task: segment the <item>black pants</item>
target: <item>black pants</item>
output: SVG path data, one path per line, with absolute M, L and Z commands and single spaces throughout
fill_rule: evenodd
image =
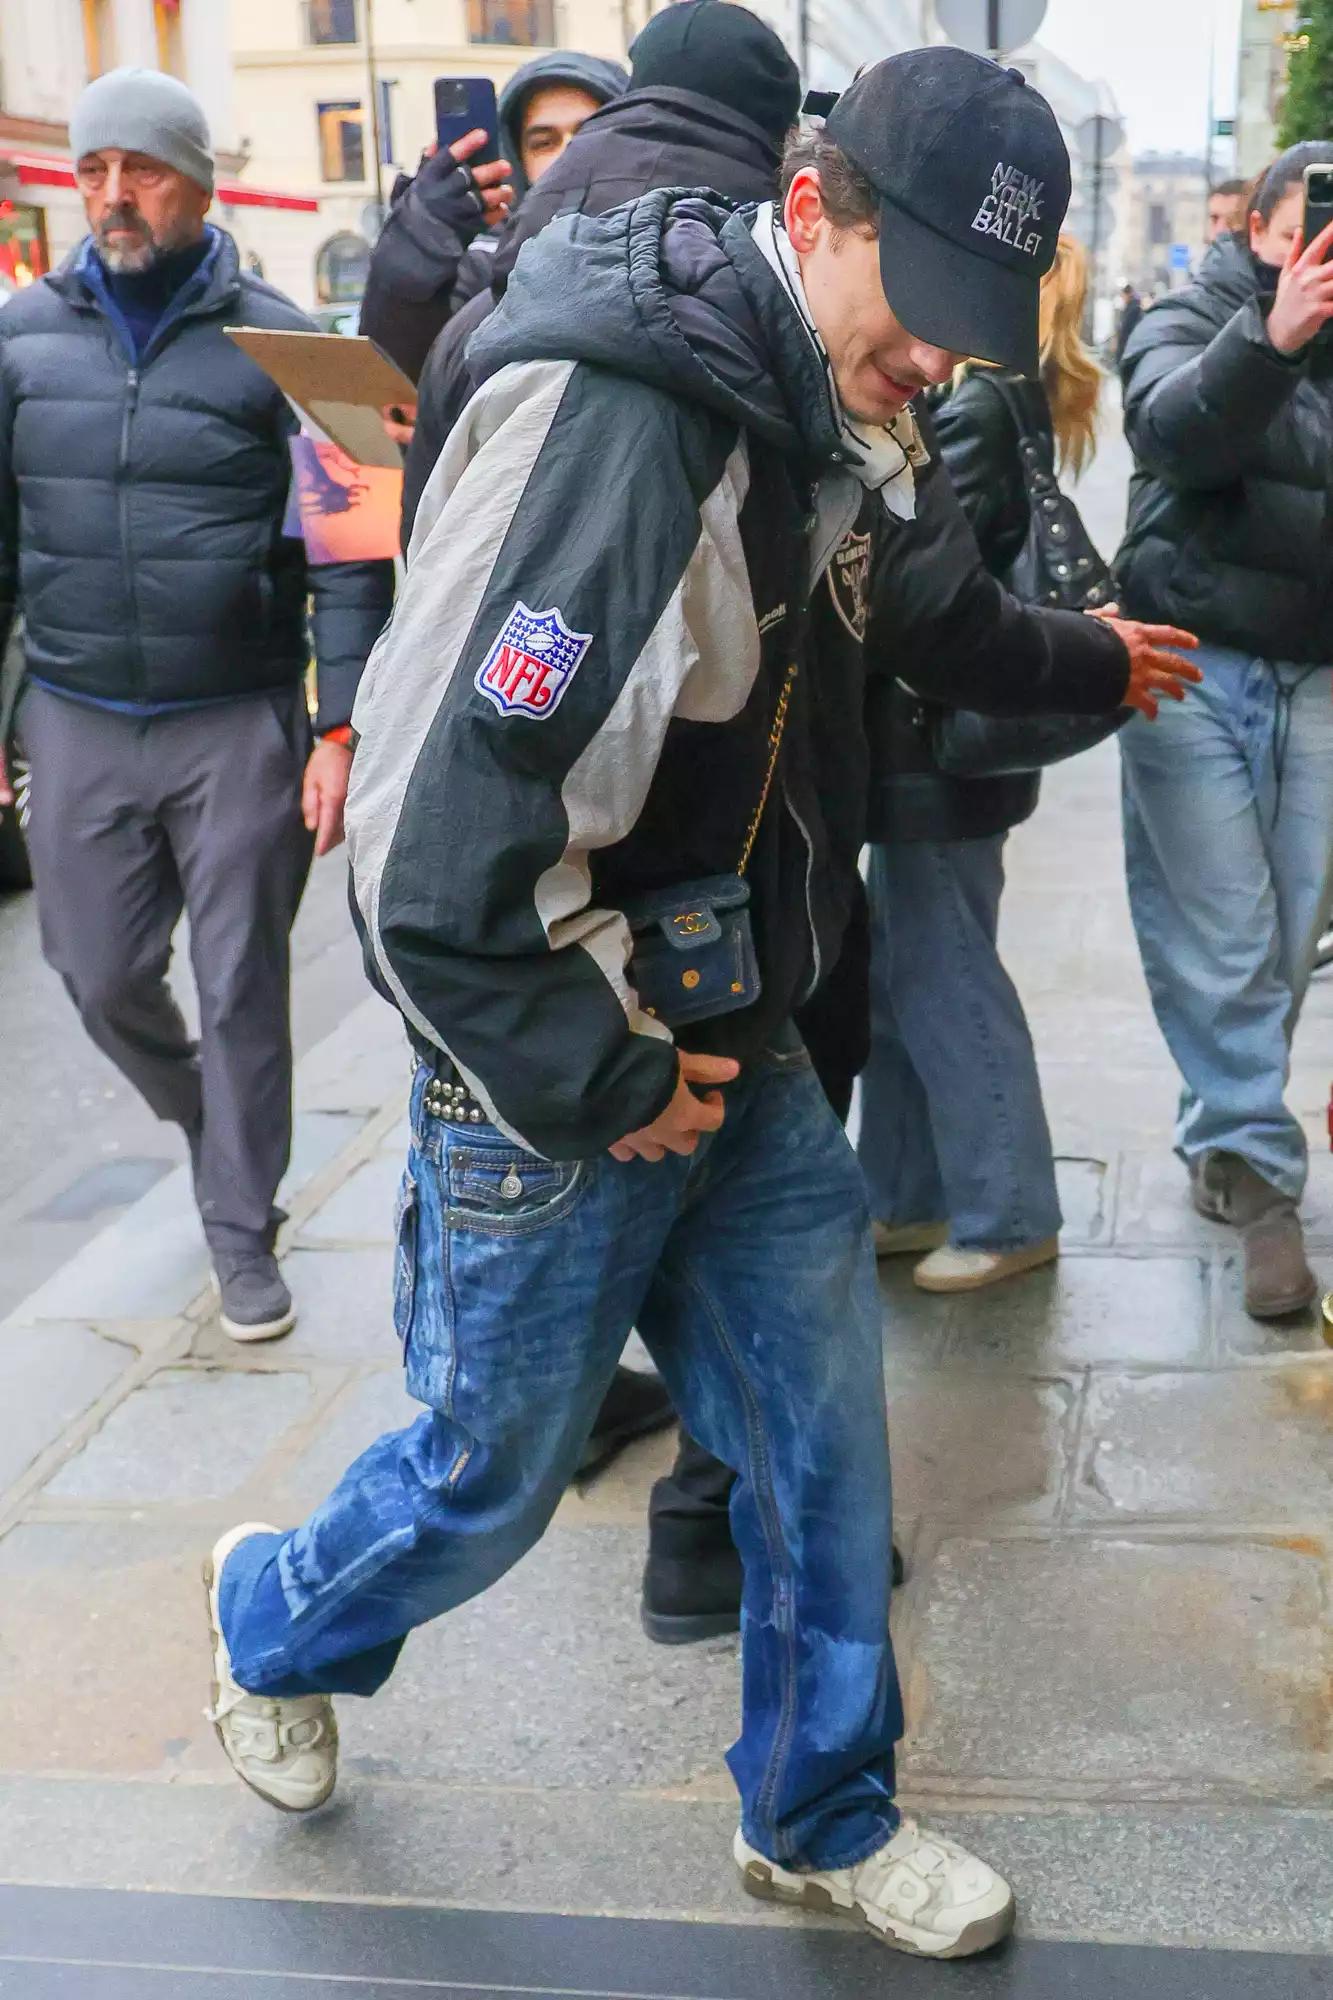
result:
M 854 1082 L 868 1058 L 870 936 L 867 903 L 861 891 L 845 934 L 841 957 L 807 1006 L 797 1016 L 797 1024 L 830 1104 L 844 1123 L 849 1113 Z M 649 1509 L 650 1531 L 659 1520 L 714 1524 L 727 1513 L 735 1474 L 681 1429 L 679 1452 L 670 1474 L 654 1483 Z

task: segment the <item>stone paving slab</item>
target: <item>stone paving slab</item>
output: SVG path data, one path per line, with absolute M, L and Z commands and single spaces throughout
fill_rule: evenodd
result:
M 403 1154 L 397 1147 L 393 1152 L 382 1152 L 360 1166 L 302 1226 L 296 1239 L 299 1246 L 317 1246 L 337 1243 L 352 1246 L 391 1246 L 394 1240 L 393 1223 L 398 1192 L 403 1170 Z
M 399 1097 L 406 1103 L 412 1072 L 412 1061 L 401 1017 L 377 995 L 370 994 L 297 1065 L 295 1094 L 298 1111 L 331 1111 L 369 1115 Z
M 0 1326 L 0 1367 L 5 1391 L 0 1399 L 0 1491 L 10 1484 L 137 1359 L 134 1349 L 101 1336 L 87 1326 L 50 1322 L 35 1327 L 8 1322 Z
M 294 1524 L 321 1502 L 361 1452 L 387 1431 L 405 1428 L 423 1414 L 422 1406 L 407 1395 L 400 1366 L 350 1380 L 324 1415 L 314 1438 L 285 1463 L 272 1469 L 272 1486 L 278 1497 L 275 1516 L 280 1525 Z
M 740 1728 L 738 1642 L 725 1638 L 686 1648 L 657 1648 L 642 1635 L 637 1616 L 644 1543 L 642 1528 L 590 1526 L 576 1533 L 553 1532 L 492 1590 L 410 1636 L 393 1679 L 373 1702 L 347 1705 L 342 1731 L 344 1767 L 352 1774 L 448 1783 L 662 1789 L 725 1776 L 721 1756 Z
M 176 1368 L 163 1370 L 110 1413 L 99 1432 L 44 1488 L 48 1499 L 130 1503 L 191 1502 L 225 1497 L 239 1489 L 267 1454 L 308 1410 L 311 1392 L 309 1377 L 299 1373 L 238 1373 L 221 1370 Z
M 1056 1159 L 1057 1190 L 1064 1220 L 1061 1235 L 1063 1245 L 1095 1246 L 1109 1241 L 1112 1232 L 1117 1163 L 1090 1156 L 1076 1157 L 1063 1156 Z
M 226 1521 L 220 1517 L 210 1530 L 127 1522 L 42 1522 L 16 1527 L 0 1543 L 0 1772 L 15 1773 L 165 1775 L 214 1770 L 217 1747 L 202 1713 L 208 1699 L 208 1657 L 201 1577 L 201 1557 Z
M 1330 1754 L 1328 1572 L 1321 1551 L 1259 1543 L 1088 1539 L 946 1541 L 917 1592 L 920 1608 L 910 1647 L 908 1784 L 944 1780 L 960 1789 L 1085 1794 L 1110 1786 L 1119 1796 L 1198 1797 L 1212 1788 L 1298 1802 L 1327 1793 L 1333 1774 Z
M 1060 1502 L 1076 1399 L 1071 1385 L 977 1380 L 946 1370 L 911 1385 L 895 1381 L 889 1407 L 895 1515 L 913 1518 L 924 1514 L 937 1521 L 975 1519 L 1050 1520 Z
M 294 1332 L 280 1344 L 282 1360 L 308 1359 L 331 1365 L 351 1363 L 373 1364 L 398 1363 L 400 1350 L 393 1322 L 392 1279 L 393 1258 L 389 1244 L 377 1248 L 352 1251 L 296 1249 L 283 1258 L 283 1270 L 299 1316 Z
M 1147 1379 L 1106 1377 L 1093 1383 L 1084 1418 L 1084 1447 L 1074 1512 L 1089 1519 L 1144 1517 L 1219 1517 L 1239 1524 L 1291 1520 L 1333 1526 L 1333 1366 L 1314 1363 L 1196 1375 L 1159 1374 Z
M 1069 1365 L 1128 1363 L 1162 1367 L 1205 1360 L 1208 1350 L 1208 1298 L 1205 1266 L 1198 1258 L 1131 1258 L 1077 1254 L 988 1291 L 956 1298 L 946 1350 L 949 1362 L 1002 1363 L 1041 1373 Z

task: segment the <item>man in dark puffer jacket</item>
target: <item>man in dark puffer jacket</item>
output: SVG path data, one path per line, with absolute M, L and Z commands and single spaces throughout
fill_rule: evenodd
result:
M 390 606 L 391 563 L 308 566 L 302 539 L 284 534 L 295 420 L 283 395 L 223 331 L 238 323 L 295 331 L 311 325 L 284 297 L 241 270 L 232 239 L 204 223 L 214 176 L 204 112 L 183 85 L 156 71 L 120 70 L 95 81 L 76 105 L 70 131 L 92 234 L 57 273 L 25 290 L 0 316 L 0 639 L 22 603 L 28 678 L 17 721 L 33 772 L 30 842 L 45 956 L 61 974 L 91 1036 L 158 1114 L 186 1130 L 227 1332 L 244 1341 L 277 1336 L 292 1325 L 291 1302 L 274 1258 L 275 1196 L 290 1144 L 289 936 L 312 856 L 341 841 L 352 703 L 363 664 Z M 188 910 L 203 1032 L 194 1044 L 165 982 L 172 937 L 182 907 Z M 305 688 L 308 598 L 313 596 L 321 740 L 312 752 Z
M 573 211 L 597 216 L 658 187 L 706 187 L 740 202 L 767 199 L 776 185 L 784 137 L 799 112 L 799 77 L 774 31 L 734 0 L 681 0 L 651 18 L 631 47 L 631 90 L 593 115 L 512 214 L 495 254 L 490 287 L 460 307 L 434 345 L 421 376 L 417 424 L 406 466 L 402 542 L 408 544 L 419 498 L 450 429 L 473 391 L 464 353 L 471 335 L 495 307 L 521 250 L 555 215 Z
M 1127 434 L 1137 461 L 1127 536 L 1117 562 L 1121 601 L 1132 615 L 1178 621 L 1200 634 L 1201 692 L 1153 730 L 1133 721 L 1122 736 L 1128 881 L 1140 949 L 1159 1022 L 1184 1081 L 1176 1138 L 1201 1213 L 1239 1226 L 1245 1248 L 1247 1309 L 1260 1319 L 1305 1307 L 1315 1294 L 1297 1211 L 1308 1170 L 1304 1129 L 1285 1101 L 1290 1048 L 1333 875 L 1333 594 L 1329 529 L 1333 451 L 1333 276 L 1322 240 L 1298 256 L 1305 165 L 1333 159 L 1333 145 L 1294 147 L 1274 164 L 1257 189 L 1248 234 L 1220 238 L 1194 284 L 1148 311 L 1127 346 L 1123 364 Z

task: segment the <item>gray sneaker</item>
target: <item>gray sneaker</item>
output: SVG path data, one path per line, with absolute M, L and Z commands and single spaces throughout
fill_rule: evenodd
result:
M 220 1304 L 221 1326 L 230 1337 L 243 1343 L 274 1339 L 290 1332 L 296 1321 L 291 1297 L 272 1249 L 256 1246 L 243 1249 L 214 1249 L 214 1285 Z

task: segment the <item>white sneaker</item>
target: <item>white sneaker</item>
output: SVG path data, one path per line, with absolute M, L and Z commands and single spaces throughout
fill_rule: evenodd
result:
M 955 1293 L 980 1289 L 1014 1275 L 1054 1262 L 1059 1257 L 1059 1239 L 1053 1237 L 1031 1246 L 1011 1252 L 991 1252 L 959 1249 L 947 1244 L 923 1259 L 913 1272 L 914 1283 L 921 1289 L 935 1293 Z
M 304 1813 L 324 1804 L 336 1783 L 338 1737 L 332 1699 L 324 1694 L 282 1699 L 249 1694 L 234 1681 L 218 1608 L 219 1583 L 225 1562 L 239 1543 L 255 1534 L 278 1532 L 265 1524 L 249 1522 L 233 1529 L 218 1541 L 203 1565 L 213 1654 L 212 1706 L 205 1711 L 235 1772 L 250 1788 L 278 1809 Z
M 892 1225 L 876 1220 L 872 1224 L 875 1254 L 879 1258 L 930 1251 L 947 1241 L 948 1227 L 947 1222 Z
M 984 1863 L 947 1838 L 924 1832 L 907 1818 L 885 1846 L 852 1868 L 806 1873 L 791 1872 L 753 1850 L 738 1830 L 733 1851 L 746 1892 L 763 1899 L 795 1903 L 819 1912 L 847 1915 L 889 1946 L 909 1953 L 947 1959 L 969 1956 L 989 1948 L 1008 1935 L 1014 1925 L 1015 1903 L 1010 1886 Z

